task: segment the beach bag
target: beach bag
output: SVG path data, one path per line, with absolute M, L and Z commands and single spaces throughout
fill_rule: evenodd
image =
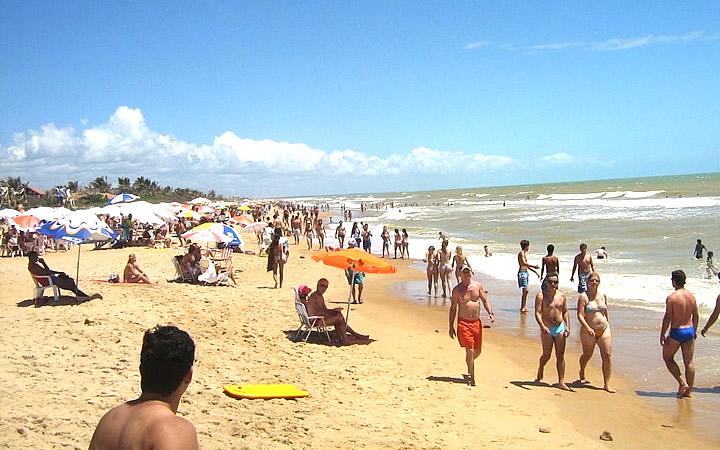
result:
M 120 282 L 120 278 L 118 274 L 114 273 L 112 273 L 108 275 L 108 277 L 107 281 L 110 283 L 118 283 Z

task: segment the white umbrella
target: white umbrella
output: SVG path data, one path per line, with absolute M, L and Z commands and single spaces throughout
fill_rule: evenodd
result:
M 203 197 L 199 197 L 190 201 L 189 203 L 194 204 L 207 204 L 211 203 L 211 200 L 208 199 Z
M 246 226 L 240 231 L 241 233 L 250 232 L 258 232 L 262 230 L 266 227 L 268 226 L 267 222 L 255 222 Z
M 132 202 L 139 199 L 140 197 L 136 195 L 132 194 L 124 193 L 122 193 L 115 196 L 110 200 L 109 199 L 108 204 L 116 204 L 123 203 Z
M 66 208 L 60 207 L 56 208 L 46 207 L 36 207 L 28 210 L 24 213 L 37 217 L 42 220 L 48 221 L 52 221 L 66 216 L 73 212 Z
M 7 208 L 5 209 L 0 210 L 0 218 L 2 218 L 6 219 L 14 217 L 20 215 L 20 213 L 16 210 Z

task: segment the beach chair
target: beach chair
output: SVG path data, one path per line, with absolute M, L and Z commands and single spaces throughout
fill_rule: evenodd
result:
M 295 308 L 300 321 L 300 325 L 296 331 L 292 341 L 298 342 L 298 337 L 302 331 L 308 331 L 304 340 L 306 343 L 312 331 L 315 330 L 320 333 L 324 333 L 329 343 L 332 343 L 328 331 L 328 326 L 325 324 L 324 317 L 320 316 L 308 316 L 307 309 L 300 299 L 300 298 L 297 288 L 293 288 L 295 296 Z
M 218 273 L 226 273 L 233 282 L 233 283 L 237 284 L 234 275 L 232 259 L 233 249 L 230 247 L 226 247 L 218 251 L 215 251 L 213 255 L 211 256 L 211 260 L 216 264 L 218 269 Z
M 228 273 L 225 271 L 218 272 L 214 263 L 211 260 L 208 265 L 208 269 L 204 272 L 198 277 L 198 281 L 206 285 L 220 285 L 227 284 L 229 277 Z
M 176 270 L 176 281 L 189 282 L 191 283 L 195 281 L 191 275 L 183 273 L 181 265 L 181 260 L 182 262 L 183 255 L 177 255 L 172 258 L 173 264 Z
M 38 306 L 38 299 L 42 297 L 45 290 L 48 289 L 53 289 L 53 295 L 55 302 L 59 301 L 60 293 L 59 287 L 54 283 L 51 276 L 42 276 L 30 274 L 34 284 L 33 293 L 33 302 L 35 306 Z

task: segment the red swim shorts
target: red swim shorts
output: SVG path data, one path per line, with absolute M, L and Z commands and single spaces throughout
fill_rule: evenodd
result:
M 457 330 L 457 336 L 461 347 L 466 348 L 474 348 L 476 352 L 480 353 L 482 346 L 482 324 L 480 319 L 474 320 L 470 320 L 458 319 Z

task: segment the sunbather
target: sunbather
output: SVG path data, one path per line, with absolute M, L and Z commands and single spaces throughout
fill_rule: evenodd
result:
M 187 254 L 183 256 L 180 266 L 183 273 L 185 275 L 192 278 L 193 280 L 197 280 L 198 276 L 202 273 L 200 266 L 200 261 L 202 257 L 200 247 L 195 244 L 191 244 L 188 248 Z
M 125 283 L 143 283 L 150 284 L 152 283 L 147 275 L 140 267 L 137 262 L 137 258 L 134 254 L 130 254 L 126 265 L 124 270 L 123 281 Z
M 335 337 L 344 345 L 355 343 L 359 341 L 367 341 L 370 336 L 358 333 L 351 328 L 346 322 L 342 312 L 342 308 L 338 308 L 328 309 L 324 300 L 324 295 L 329 285 L 328 279 L 322 278 L 317 281 L 317 289 L 308 298 L 306 304 L 307 311 L 310 316 L 323 316 L 326 325 L 335 327 Z
M 33 251 L 30 251 L 26 254 L 29 260 L 28 267 L 29 272 L 36 276 L 50 276 L 53 281 L 53 283 L 62 289 L 74 292 L 78 298 L 95 299 L 102 299 L 102 295 L 98 293 L 90 295 L 86 294 L 78 288 L 74 279 L 73 279 L 63 272 L 50 269 L 43 259 L 38 256 L 37 252 Z

